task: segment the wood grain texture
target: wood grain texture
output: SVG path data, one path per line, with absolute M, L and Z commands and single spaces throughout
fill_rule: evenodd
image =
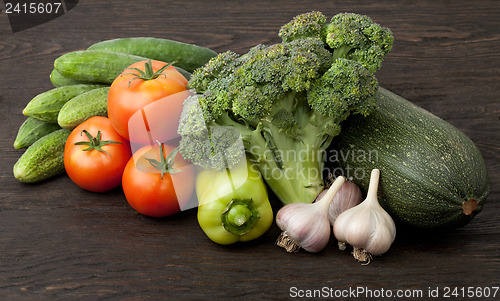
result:
M 214 1 L 108 1 L 84 0 L 65 15 L 40 26 L 13 34 L 10 30 L 5 14 L 0 15 L 0 117 L 2 123 L 0 185 L 0 295 L 3 300 L 135 299 L 206 300 L 218 299 L 271 300 L 289 299 L 291 286 L 301 289 L 347 289 L 357 286 L 384 290 L 415 289 L 427 293 L 428 288 L 500 286 L 500 202 L 500 71 L 500 2 L 495 0 L 457 1 Z M 169 38 L 209 47 L 217 51 L 232 50 L 242 53 L 258 43 L 278 43 L 277 30 L 296 14 L 318 9 L 330 16 L 339 12 L 349 11 L 365 14 L 393 30 L 396 40 L 392 51 L 377 76 L 381 85 L 416 103 L 453 124 L 472 138 L 484 155 L 491 181 L 491 193 L 483 211 L 469 225 L 446 234 L 423 234 L 400 228 L 396 240 L 390 251 L 367 266 L 355 262 L 348 253 L 337 250 L 334 240 L 319 254 L 298 253 L 290 255 L 273 244 L 280 231 L 275 225 L 261 238 L 253 242 L 224 247 L 212 243 L 198 227 L 195 209 L 165 219 L 153 219 L 140 216 L 129 207 L 119 189 L 105 194 L 88 193 L 79 189 L 64 175 L 36 185 L 23 185 L 12 177 L 12 167 L 22 152 L 12 148 L 17 129 L 25 119 L 20 112 L 32 97 L 51 88 L 49 77 L 54 59 L 66 52 L 85 48 L 95 42 L 118 37 L 147 36 Z M 279 209 L 278 202 L 273 200 L 274 211 Z

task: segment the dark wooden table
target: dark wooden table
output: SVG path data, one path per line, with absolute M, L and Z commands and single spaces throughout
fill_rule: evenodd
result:
M 441 298 L 448 289 L 467 293 L 469 287 L 480 290 L 500 286 L 500 100 L 500 4 L 498 0 L 464 1 L 104 1 L 82 1 L 64 15 L 40 26 L 12 33 L 5 13 L 0 15 L 0 97 L 2 130 L 0 134 L 0 296 L 1 300 L 46 299 L 155 299 L 246 299 L 255 300 L 286 299 L 316 289 L 328 294 L 351 293 L 342 300 L 366 297 L 370 293 L 354 295 L 358 287 L 365 288 L 376 296 L 402 292 L 422 300 L 437 288 Z M 395 46 L 377 75 L 381 85 L 397 93 L 445 119 L 470 136 L 484 155 L 491 181 L 491 192 L 484 210 L 468 225 L 444 235 L 400 231 L 390 251 L 367 266 L 359 265 L 348 253 L 339 251 L 333 242 L 320 254 L 301 252 L 289 254 L 273 244 L 280 231 L 275 224 L 262 238 L 252 242 L 225 247 L 211 242 L 197 225 L 195 208 L 164 219 L 147 218 L 138 214 L 129 207 L 120 189 L 104 194 L 90 193 L 77 188 L 66 175 L 35 185 L 18 183 L 12 176 L 12 167 L 23 151 L 14 150 L 12 145 L 17 129 L 24 119 L 21 110 L 33 96 L 51 88 L 49 76 L 54 59 L 66 52 L 85 48 L 94 42 L 117 37 L 148 36 L 168 38 L 206 46 L 218 51 L 233 50 L 242 54 L 255 44 L 279 42 L 276 31 L 296 14 L 318 9 L 328 15 L 347 11 L 365 14 L 394 31 Z M 450 294 L 451 300 L 461 299 Z

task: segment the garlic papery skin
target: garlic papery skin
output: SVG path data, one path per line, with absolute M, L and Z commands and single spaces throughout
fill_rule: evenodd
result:
M 285 248 L 286 252 L 295 252 L 302 248 L 309 252 L 318 252 L 324 249 L 328 243 L 331 234 L 331 230 L 328 215 L 328 209 L 335 195 L 345 181 L 345 177 L 338 177 L 321 199 L 314 203 L 309 204 L 305 203 L 291 203 L 284 206 L 280 209 L 276 215 L 276 225 L 283 231 L 277 240 L 276 244 L 281 247 Z
M 338 241 L 354 246 L 353 255 L 358 261 L 369 263 L 373 255 L 381 255 L 388 251 L 394 240 L 396 235 L 396 227 L 392 218 L 380 205 L 377 198 L 377 194 L 380 172 L 378 169 L 373 169 L 371 173 L 369 188 L 366 199 L 358 205 L 345 211 L 339 215 L 335 221 L 333 228 L 334 234 Z
M 329 208 L 329 220 L 331 225 L 333 226 L 336 219 L 341 213 L 347 210 L 360 204 L 363 200 L 362 193 L 360 189 L 356 184 L 351 181 L 345 181 L 341 188 L 335 196 Z

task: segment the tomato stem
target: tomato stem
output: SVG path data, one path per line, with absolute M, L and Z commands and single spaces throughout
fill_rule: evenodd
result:
M 103 152 L 111 156 L 108 152 L 103 149 L 102 147 L 106 145 L 115 143 L 119 144 L 123 144 L 121 142 L 109 140 L 105 140 L 105 141 L 101 140 L 101 133 L 99 130 L 95 138 L 86 130 L 82 130 L 81 134 L 85 134 L 89 140 L 88 142 L 84 141 L 76 142 L 75 145 L 82 145 L 89 146 L 86 148 L 82 150 L 85 151 L 96 150 L 102 152 Z
M 144 71 L 138 68 L 128 68 L 129 70 L 133 70 L 137 72 L 135 73 L 136 72 L 124 73 L 125 74 L 134 75 L 134 76 L 129 82 L 128 86 L 130 86 L 131 82 L 136 79 L 144 80 L 145 81 L 149 80 L 153 80 L 157 78 L 162 75 L 166 77 L 166 75 L 162 73 L 164 71 L 175 63 L 177 62 L 172 62 L 167 64 L 155 72 L 154 70 L 153 72 L 152 62 L 150 58 L 145 64 L 144 69 Z
M 173 150 L 165 157 L 164 152 L 164 148 L 163 144 L 158 141 L 157 142 L 160 146 L 160 161 L 153 159 L 149 158 L 145 158 L 153 167 L 159 170 L 160 170 L 161 176 L 162 181 L 163 179 L 163 175 L 166 173 L 173 174 L 182 171 L 173 168 L 174 159 L 177 154 L 179 150 L 179 147 L 177 147 Z

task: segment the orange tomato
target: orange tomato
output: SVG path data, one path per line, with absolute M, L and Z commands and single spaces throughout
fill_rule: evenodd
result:
M 108 116 L 115 130 L 123 137 L 128 140 L 129 138 L 128 123 L 131 116 L 136 112 L 151 103 L 165 97 L 182 91 L 187 90 L 187 79 L 172 66 L 169 66 L 162 70 L 168 64 L 160 61 L 148 60 L 150 61 L 143 61 L 133 64 L 126 69 L 115 79 L 110 88 L 108 95 Z

